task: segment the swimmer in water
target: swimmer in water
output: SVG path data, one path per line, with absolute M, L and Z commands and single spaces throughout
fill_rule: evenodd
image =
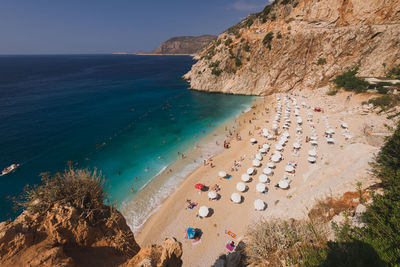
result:
M 131 190 L 132 194 L 134 191 L 132 187 Z

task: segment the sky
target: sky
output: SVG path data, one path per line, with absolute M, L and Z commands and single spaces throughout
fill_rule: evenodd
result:
M 249 14 L 259 12 L 268 4 L 268 0 L 1 0 L 0 15 L 0 54 L 45 54 L 96 53 L 151 51 L 164 41 L 175 36 L 211 34 L 217 35 L 238 22 Z

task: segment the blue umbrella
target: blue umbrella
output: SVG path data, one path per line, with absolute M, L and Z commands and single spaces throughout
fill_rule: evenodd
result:
M 196 232 L 194 228 L 189 227 L 187 230 L 187 236 L 189 239 L 193 239 L 195 235 Z

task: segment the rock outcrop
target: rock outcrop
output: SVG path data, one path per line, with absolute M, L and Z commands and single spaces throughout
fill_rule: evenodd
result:
M 174 37 L 164 42 L 158 47 L 149 54 L 195 54 L 199 52 L 212 42 L 218 37 L 211 35 L 203 35 L 201 36 L 186 36 Z
M 149 248 L 140 248 L 136 242 L 133 235 L 124 218 L 117 210 L 110 208 L 109 216 L 93 224 L 81 216 L 75 207 L 56 205 L 45 214 L 24 212 L 14 220 L 0 223 L 0 266 L 181 266 L 180 258 L 182 254 L 181 244 L 173 239 L 167 239 L 162 246 L 153 246 Z
M 197 55 L 198 61 L 184 77 L 189 82 L 192 89 L 214 92 L 255 95 L 264 95 L 276 92 L 286 92 L 296 88 L 318 88 L 325 85 L 338 74 L 343 72 L 349 67 L 359 65 L 359 76 L 383 76 L 390 68 L 400 64 L 400 0 L 277 0 L 272 4 L 267 6 L 262 12 L 250 15 L 238 24 L 230 28 Z

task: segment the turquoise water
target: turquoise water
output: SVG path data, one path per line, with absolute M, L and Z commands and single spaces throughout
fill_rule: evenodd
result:
M 64 55 L 60 56 L 0 56 L 0 169 L 15 163 L 20 163 L 21 167 L 14 172 L 0 178 L 0 221 L 18 215 L 12 209 L 12 203 L 6 200 L 6 196 L 15 196 L 20 194 L 26 184 L 40 184 L 40 173 L 46 171 L 54 172 L 63 170 L 66 166 L 67 161 L 73 161 L 77 167 L 97 168 L 102 171 L 108 182 L 112 199 L 117 201 L 119 206 L 130 199 L 159 172 L 178 158 L 177 151 L 186 152 L 216 127 L 239 113 L 251 104 L 252 97 L 217 94 L 210 94 L 188 90 L 188 84 L 181 79 L 182 75 L 189 70 L 194 61 L 189 57 L 102 55 Z M 130 188 L 136 190 L 132 195 Z

